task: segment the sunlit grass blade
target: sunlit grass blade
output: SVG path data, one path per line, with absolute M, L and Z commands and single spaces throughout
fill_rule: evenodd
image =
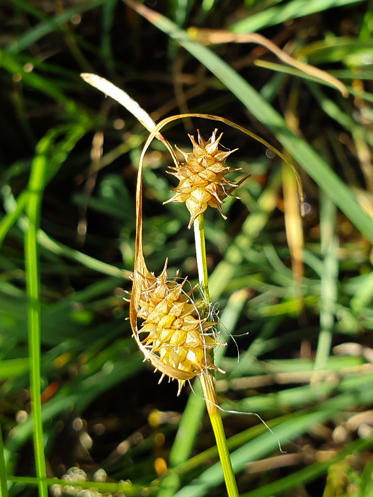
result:
M 299 212 L 297 194 L 297 187 L 292 173 L 285 164 L 282 171 L 283 186 L 284 208 L 285 224 L 287 241 L 291 256 L 292 270 L 293 270 L 295 285 L 295 293 L 297 297 L 301 298 L 301 286 L 304 274 L 303 255 L 304 245 L 304 241 L 302 225 L 302 219 Z
M 249 291 L 245 288 L 233 293 L 226 304 L 220 318 L 219 325 L 220 332 L 219 335 L 219 341 L 223 344 L 214 350 L 214 363 L 219 366 L 226 352 L 227 348 L 224 344 L 228 344 L 231 340 L 235 340 L 233 333 L 236 325 L 240 316 L 249 297 Z M 239 356 L 236 360 L 239 361 Z
M 255 66 L 271 70 L 280 73 L 291 75 L 306 81 L 310 81 L 323 85 L 334 88 L 336 84 L 332 84 L 329 79 L 321 78 L 314 74 L 305 72 L 295 67 L 290 67 L 286 66 L 273 62 L 265 60 L 260 59 L 256 59 L 254 62 Z M 346 92 L 350 93 L 350 88 L 344 85 Z
M 364 365 L 360 358 L 360 364 L 348 364 L 344 367 L 340 363 L 333 367 L 333 363 L 330 358 L 327 364 L 327 368 L 322 376 L 320 371 L 319 378 L 327 379 L 331 372 L 338 372 L 343 377 L 338 387 L 329 383 L 322 381 L 314 385 L 309 384 L 301 386 L 284 389 L 270 395 L 261 394 L 242 399 L 235 402 L 227 401 L 222 404 L 223 409 L 236 409 L 245 412 L 276 413 L 286 412 L 289 405 L 294 409 L 300 409 L 307 405 L 317 405 L 323 402 L 327 398 L 342 392 L 353 391 L 359 387 L 359 375 L 364 375 Z M 308 365 L 308 371 L 299 373 L 293 372 L 276 375 L 280 384 L 287 378 L 286 383 L 300 381 L 308 383 L 314 374 L 313 363 Z M 242 375 L 240 380 L 241 386 L 250 386 L 250 378 L 246 378 Z M 369 376 L 360 381 L 370 387 L 372 381 L 372 377 Z
M 236 33 L 242 33 L 256 31 L 263 28 L 274 25 L 279 24 L 288 20 L 301 17 L 332 8 L 360 3 L 364 0 L 309 0 L 305 2 L 302 0 L 293 0 L 282 5 L 271 7 L 247 17 L 247 18 L 237 22 L 231 26 L 231 30 Z
M 44 450 L 42 414 L 41 409 L 41 353 L 40 349 L 41 339 L 41 313 L 40 290 L 39 255 L 37 236 L 40 224 L 40 217 L 42 200 L 45 183 L 45 176 L 48 164 L 46 154 L 53 141 L 54 132 L 48 134 L 39 142 L 36 155 L 32 165 L 29 183 L 29 192 L 26 213 L 28 221 L 28 227 L 25 233 L 25 252 L 26 284 L 28 300 L 28 332 L 30 364 L 30 375 L 31 405 L 34 421 L 34 452 L 36 472 L 39 482 L 38 486 L 40 497 L 48 497 L 48 490 L 45 482 L 46 474 L 46 464 Z
M 55 485 L 61 489 L 66 486 L 76 488 L 78 493 L 85 495 L 92 495 L 91 489 L 95 492 L 101 491 L 103 495 L 108 494 L 116 494 L 129 496 L 138 496 L 143 490 L 143 486 L 134 484 L 130 482 L 108 482 L 86 481 L 79 481 L 79 482 L 53 478 L 45 478 L 44 480 L 45 484 L 51 487 Z M 36 478 L 24 476 L 12 476 L 8 477 L 10 481 L 21 486 L 37 486 L 39 482 Z M 69 492 L 71 495 L 71 489 L 70 487 Z M 58 491 L 56 488 L 56 494 Z
M 324 267 L 321 279 L 320 298 L 320 329 L 315 362 L 315 371 L 325 368 L 326 362 L 329 356 L 331 347 L 337 292 L 338 268 L 338 242 L 336 234 L 336 211 L 335 206 L 327 195 L 323 194 L 321 200 L 321 213 L 320 217 L 321 239 L 321 252 L 324 257 Z
M 3 380 L 14 377 L 21 376 L 29 371 L 29 360 L 26 358 L 17 358 L 13 359 L 3 360 L 0 363 L 0 379 Z
M 338 62 L 342 59 L 347 66 L 363 66 L 365 58 L 371 53 L 373 46 L 372 40 L 362 41 L 353 37 L 333 36 L 311 43 L 298 50 L 298 55 L 301 56 L 307 57 L 307 59 L 314 63 L 329 63 Z
M 351 307 L 355 313 L 359 313 L 364 307 L 368 307 L 373 300 L 373 273 L 369 273 L 371 274 L 366 275 L 364 282 L 359 286 L 351 300 Z
M 129 270 L 123 270 L 111 264 L 101 261 L 80 251 L 67 246 L 53 239 L 43 231 L 39 230 L 37 235 L 39 244 L 55 254 L 68 258 L 75 261 L 88 268 L 106 275 L 122 278 L 129 278 L 130 272 Z

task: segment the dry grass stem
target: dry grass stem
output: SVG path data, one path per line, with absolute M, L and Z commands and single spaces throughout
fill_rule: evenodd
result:
M 188 30 L 189 35 L 193 38 L 206 45 L 212 44 L 231 43 L 253 43 L 258 44 L 266 48 L 277 56 L 282 61 L 295 68 L 300 70 L 306 74 L 319 79 L 328 83 L 340 91 L 344 97 L 349 97 L 349 92 L 345 85 L 339 80 L 328 73 L 316 67 L 293 58 L 268 39 L 257 33 L 251 33 L 237 34 L 229 31 L 223 30 L 201 29 L 193 27 Z

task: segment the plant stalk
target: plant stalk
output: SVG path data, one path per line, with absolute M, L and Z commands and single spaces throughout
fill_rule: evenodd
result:
M 51 134 L 42 139 L 38 145 L 38 153 L 33 162 L 29 183 L 29 192 L 27 198 L 26 212 L 28 219 L 28 227 L 25 233 L 25 257 L 26 283 L 28 302 L 28 334 L 30 365 L 30 384 L 31 410 L 33 415 L 34 429 L 33 435 L 35 467 L 38 480 L 39 497 L 48 497 L 48 488 L 45 481 L 46 475 L 46 464 L 44 450 L 41 392 L 41 373 L 40 369 L 41 359 L 41 318 L 40 285 L 39 254 L 37 239 L 37 234 L 40 227 L 40 218 L 42 199 L 48 160 L 47 156 L 53 135 Z
M 197 263 L 199 280 L 204 297 L 204 298 L 208 303 L 212 303 L 211 302 L 208 283 L 208 274 L 206 252 L 205 238 L 204 223 L 204 219 L 203 214 L 200 214 L 194 222 L 194 234 L 195 238 L 196 258 Z
M 236 481 L 231 462 L 221 416 L 217 403 L 215 391 L 214 380 L 211 374 L 207 372 L 203 372 L 200 377 L 202 387 L 207 410 L 213 430 L 220 460 L 222 466 L 228 497 L 239 497 Z M 194 222 L 194 229 L 197 265 L 198 269 L 199 280 L 206 303 L 211 304 L 208 283 L 208 275 L 205 243 L 204 220 L 203 214 L 200 214 Z

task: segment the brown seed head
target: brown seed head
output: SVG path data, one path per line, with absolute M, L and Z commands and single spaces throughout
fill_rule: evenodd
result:
M 172 379 L 177 379 L 179 384 L 179 393 L 186 380 L 193 378 L 198 374 L 209 369 L 216 369 L 212 362 L 211 355 L 211 350 L 217 343 L 212 333 L 208 331 L 216 324 L 203 317 L 205 305 L 201 302 L 194 302 L 190 295 L 184 290 L 186 279 L 179 283 L 176 278 L 170 281 L 167 277 L 167 261 L 161 274 L 157 277 L 152 273 L 148 272 L 146 276 L 141 276 L 141 291 L 139 295 L 137 306 L 137 317 L 144 321 L 137 327 L 134 333 L 137 342 L 146 357 L 162 374 L 161 381 L 166 374 Z M 139 274 L 134 280 L 139 281 Z
M 190 228 L 196 218 L 201 214 L 210 206 L 218 209 L 224 219 L 225 217 L 220 206 L 227 195 L 226 188 L 236 186 L 228 181 L 225 177 L 232 169 L 224 165 L 225 159 L 237 149 L 226 152 L 219 150 L 218 146 L 222 136 L 222 133 L 216 138 L 217 130 L 216 128 L 207 142 L 204 139 L 198 130 L 198 144 L 193 135 L 188 135 L 193 145 L 193 150 L 190 154 L 178 149 L 184 156 L 185 162 L 179 166 L 170 168 L 169 174 L 174 175 L 179 181 L 178 186 L 172 190 L 176 193 L 167 203 L 172 201 L 185 203 L 191 217 L 188 227 Z

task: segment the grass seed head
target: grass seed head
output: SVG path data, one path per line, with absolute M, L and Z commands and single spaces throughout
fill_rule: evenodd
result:
M 186 279 L 179 283 L 177 277 L 172 280 L 168 280 L 166 263 L 162 272 L 158 277 L 149 272 L 145 275 L 134 275 L 134 281 L 141 285 L 141 289 L 137 303 L 137 317 L 143 320 L 134 332 L 137 343 L 147 359 L 162 373 L 161 381 L 165 375 L 172 379 L 176 379 L 179 384 L 178 394 L 186 380 L 193 378 L 198 374 L 209 369 L 215 369 L 211 357 L 211 350 L 217 343 L 211 331 L 215 323 L 209 321 L 205 311 L 205 304 L 193 300 L 191 295 L 184 290 Z
M 189 153 L 179 150 L 184 157 L 185 162 L 179 166 L 171 167 L 169 173 L 175 176 L 179 181 L 178 186 L 172 190 L 177 193 L 167 202 L 184 202 L 190 214 L 190 221 L 188 227 L 190 228 L 196 218 L 206 210 L 208 206 L 217 208 L 224 219 L 226 218 L 222 212 L 221 205 L 227 194 L 226 188 L 236 186 L 228 181 L 225 177 L 233 169 L 224 165 L 224 162 L 228 156 L 236 150 L 226 151 L 219 150 L 219 143 L 222 136 L 222 132 L 217 138 L 217 129 L 215 129 L 207 142 L 198 131 L 198 141 L 196 141 L 193 135 L 188 135 L 193 145 L 193 151 Z

